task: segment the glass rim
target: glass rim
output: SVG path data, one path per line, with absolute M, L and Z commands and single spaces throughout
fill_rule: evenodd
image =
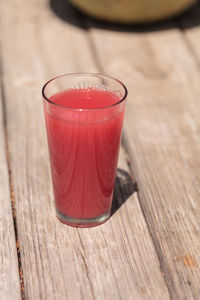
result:
M 68 109 L 76 111 L 90 111 L 101 110 L 111 108 L 123 102 L 127 97 L 128 92 L 126 86 L 119 80 L 113 77 L 106 75 L 98 73 L 84 72 L 76 72 L 72 73 L 68 73 L 54 77 L 47 81 L 44 85 L 42 89 L 42 95 L 45 100 L 51 104 L 61 108 Z M 118 83 L 123 87 L 124 90 L 124 94 L 121 98 L 120 96 L 120 100 L 113 104 L 98 108 L 73 108 L 66 106 L 58 104 L 49 99 L 45 94 L 45 90 L 48 85 L 48 84 L 57 79 L 62 77 L 73 76 L 71 75 L 90 76 L 101 77 L 105 78 L 110 79 Z

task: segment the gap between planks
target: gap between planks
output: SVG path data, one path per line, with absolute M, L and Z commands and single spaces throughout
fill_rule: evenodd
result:
M 182 26 L 181 23 L 177 22 L 177 24 L 182 34 L 182 37 L 184 42 L 186 46 L 186 47 L 193 57 L 200 72 L 200 61 L 188 37 L 185 32 L 185 30 Z
M 3 124 L 4 128 L 5 148 L 7 165 L 9 178 L 10 199 L 12 212 L 13 221 L 15 237 L 18 262 L 18 267 L 20 283 L 21 293 L 22 300 L 25 300 L 24 284 L 23 271 L 21 261 L 20 245 L 19 242 L 18 235 L 17 220 L 16 215 L 15 198 L 13 186 L 12 181 L 12 173 L 10 163 L 8 136 L 7 123 L 6 108 L 6 104 L 4 91 L 3 74 L 3 68 L 1 60 L 0 62 L 0 70 L 1 82 L 0 80 L 1 88 L 2 106 Z
M 173 299 L 173 298 L 170 287 L 170 281 L 169 283 L 165 275 L 166 271 L 166 269 L 164 265 L 165 263 L 163 257 L 162 251 L 159 245 L 160 244 L 156 242 L 156 238 L 154 238 L 146 215 L 141 201 L 139 188 L 137 182 L 136 183 L 137 189 L 136 191 L 138 200 L 146 225 L 148 229 L 149 235 L 151 238 L 152 242 L 154 246 L 155 251 L 157 255 L 158 260 L 160 264 L 160 271 L 163 277 L 168 290 L 169 296 L 171 300 Z M 128 138 L 124 133 L 123 144 L 126 154 L 129 159 L 128 167 L 129 167 L 130 172 L 134 177 L 134 167 L 132 164 L 129 153 L 131 148 L 128 144 Z
M 197 3 L 182 16 L 181 16 L 174 18 L 174 20 L 178 27 L 181 31 L 182 33 L 182 37 L 186 45 L 186 46 L 193 57 L 196 61 L 196 63 L 200 71 L 200 54 L 198 40 L 199 42 L 200 32 L 200 2 L 198 1 Z M 194 30 L 192 29 L 196 27 Z

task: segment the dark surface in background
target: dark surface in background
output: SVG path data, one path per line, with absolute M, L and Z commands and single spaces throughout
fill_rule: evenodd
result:
M 100 21 L 90 17 L 84 14 L 80 11 L 75 8 L 65 0 L 50 0 L 50 6 L 53 11 L 58 17 L 67 22 L 73 25 L 83 28 L 87 30 L 91 27 L 101 28 L 115 31 L 134 32 L 148 32 L 162 30 L 166 30 L 172 28 L 178 27 L 183 29 L 191 28 L 200 25 L 200 1 L 199 1 L 189 9 L 180 15 L 166 20 L 153 23 L 139 25 L 133 24 L 128 25 L 120 24 L 116 24 Z

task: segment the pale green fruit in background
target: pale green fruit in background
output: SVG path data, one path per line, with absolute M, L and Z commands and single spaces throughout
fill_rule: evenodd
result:
M 84 12 L 94 17 L 104 20 L 116 22 L 121 22 L 125 23 L 134 22 L 138 23 L 145 22 L 160 20 L 174 15 L 183 11 L 198 0 L 68 0 L 73 4 Z

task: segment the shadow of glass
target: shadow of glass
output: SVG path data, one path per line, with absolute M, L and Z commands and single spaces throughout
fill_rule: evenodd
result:
M 119 209 L 134 192 L 137 191 L 137 184 L 133 182 L 133 181 L 130 175 L 125 171 L 119 168 L 118 167 L 116 177 L 115 186 L 112 204 L 111 211 L 111 216 Z
M 80 27 L 86 30 L 90 28 L 98 28 L 111 30 L 115 31 L 130 32 L 147 32 L 171 29 L 177 27 L 181 27 L 182 29 L 191 28 L 200 25 L 200 1 L 199 1 L 182 14 L 170 19 L 153 23 L 143 24 L 138 25 L 134 24 L 125 25 L 123 24 L 116 24 L 105 22 L 100 21 L 92 18 L 92 17 L 87 16 L 74 7 L 65 0 L 50 0 L 50 6 L 54 13 L 60 18 L 64 21 L 76 26 Z

